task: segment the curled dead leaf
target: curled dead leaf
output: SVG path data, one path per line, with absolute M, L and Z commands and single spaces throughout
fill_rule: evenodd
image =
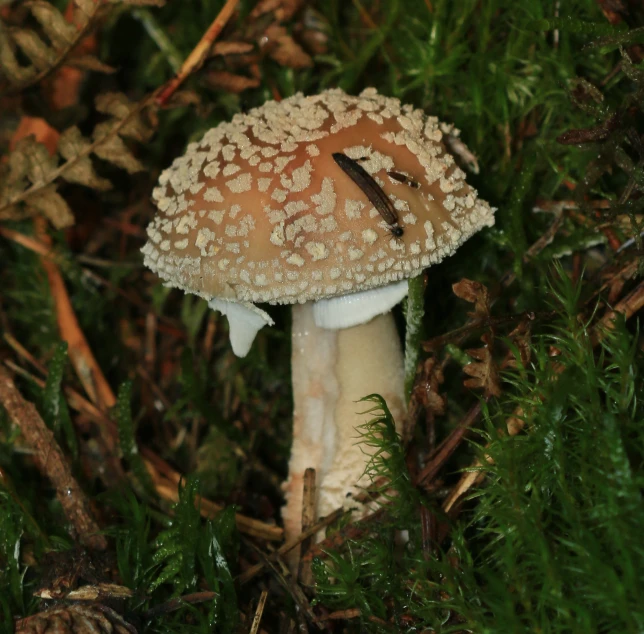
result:
M 234 93 L 239 93 L 247 89 L 257 87 L 261 84 L 259 79 L 235 74 L 227 71 L 211 71 L 206 74 L 206 81 L 212 86 L 221 90 Z
M 254 20 L 264 15 L 269 12 L 273 13 L 276 20 L 281 21 L 289 20 L 304 4 L 304 0 L 259 0 L 250 14 L 250 19 Z
M 502 392 L 498 370 L 489 347 L 485 346 L 480 348 L 469 349 L 465 352 L 476 361 L 463 366 L 463 371 L 472 378 L 464 380 L 465 387 L 476 389 L 483 389 L 487 399 L 492 396 L 499 397 Z
M 56 53 L 54 49 L 50 47 L 32 30 L 15 27 L 9 30 L 10 36 L 24 54 L 30 61 L 37 71 L 42 71 L 55 65 L 56 61 Z
M 268 55 L 279 64 L 286 67 L 298 69 L 312 66 L 313 62 L 311 58 L 293 38 L 288 33 L 284 27 L 274 24 L 267 28 L 264 34 L 265 40 L 263 45 L 263 49 L 268 51 Z
M 116 125 L 114 122 L 108 121 L 97 125 L 94 131 L 93 136 L 95 140 L 94 149 L 94 153 L 99 157 L 131 173 L 139 172 L 144 170 L 144 166 L 136 159 L 122 139 L 117 134 L 113 134 L 111 129 Z
M 452 286 L 453 291 L 456 296 L 470 303 L 475 304 L 473 312 L 467 314 L 473 318 L 484 319 L 488 317 L 490 308 L 489 299 L 489 292 L 486 286 L 482 283 L 463 278 Z
M 514 350 L 509 350 L 501 365 L 501 369 L 512 368 L 517 368 L 520 363 L 524 368 L 530 362 L 531 354 L 531 324 L 529 320 L 525 320 L 520 322 L 516 328 L 512 331 L 508 335 L 515 348 Z M 515 354 L 515 350 L 518 354 L 518 360 Z
M 45 632 L 67 633 L 110 632 L 114 634 L 136 634 L 137 630 L 114 610 L 103 605 L 97 605 L 72 604 L 55 606 L 31 616 L 20 619 L 15 623 L 15 634 L 41 634 Z
M 74 218 L 70 208 L 64 199 L 56 190 L 56 186 L 52 184 L 43 188 L 26 198 L 25 203 L 28 209 L 31 208 L 45 216 L 56 229 L 60 229 L 71 226 L 74 222 Z
M 211 51 L 211 56 L 224 56 L 248 54 L 254 50 L 253 44 L 241 41 L 216 41 Z
M 444 381 L 444 376 L 440 365 L 434 357 L 431 356 L 424 361 L 414 388 L 414 395 L 426 410 L 436 415 L 444 415 L 446 410 L 446 397 L 440 393 L 440 387 Z
M 112 74 L 117 71 L 115 68 L 104 63 L 94 56 L 92 55 L 83 55 L 81 56 L 77 56 L 71 57 L 68 61 L 69 65 L 81 70 L 85 70 L 99 72 L 106 74 Z

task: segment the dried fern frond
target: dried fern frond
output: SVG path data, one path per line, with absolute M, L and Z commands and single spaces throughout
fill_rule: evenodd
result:
M 44 0 L 30 0 L 22 5 L 27 8 L 40 27 L 38 31 L 28 27 L 9 24 L 7 19 L 0 21 L 0 72 L 2 92 L 16 93 L 39 82 L 61 65 L 68 64 L 82 69 L 103 72 L 113 72 L 112 68 L 89 54 L 70 56 L 95 25 L 108 5 L 118 3 L 137 5 L 162 5 L 165 0 L 73 0 L 73 17 L 71 22 L 54 6 Z
M 313 66 L 313 60 L 293 38 L 282 25 L 272 24 L 265 32 L 265 36 L 267 40 L 265 47 L 270 57 L 276 61 L 279 65 L 291 68 L 299 69 Z
M 109 115 L 109 119 L 96 125 L 91 139 L 84 137 L 76 126 L 66 129 L 60 136 L 56 153 L 52 156 L 44 145 L 30 136 L 19 141 L 5 163 L 0 166 L 0 220 L 13 220 L 41 214 L 48 218 L 54 227 L 61 228 L 71 225 L 74 221 L 69 205 L 57 191 L 57 180 L 61 179 L 102 191 L 110 188 L 110 182 L 96 173 L 90 157 L 94 155 L 131 173 L 143 170 L 143 166 L 132 154 L 122 137 L 133 139 L 140 142 L 147 140 L 153 131 L 143 117 L 148 100 L 133 104 L 121 93 L 107 93 L 96 97 L 96 107 L 99 112 Z

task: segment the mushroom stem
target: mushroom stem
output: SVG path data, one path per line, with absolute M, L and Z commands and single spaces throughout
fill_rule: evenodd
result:
M 292 306 L 292 367 L 294 406 L 293 440 L 288 480 L 285 486 L 287 504 L 282 512 L 287 540 L 296 537 L 301 531 L 303 475 L 308 467 L 316 469 L 317 490 L 317 516 L 324 516 L 347 503 L 347 494 L 356 492 L 368 483 L 363 476 L 369 457 L 369 448 L 358 443 L 359 434 L 355 427 L 365 422 L 364 405 L 356 401 L 367 395 L 377 392 L 386 400 L 395 420 L 401 423 L 405 409 L 403 359 L 401 344 L 390 312 L 377 316 L 365 324 L 338 330 L 327 330 L 314 325 L 313 306 L 311 302 Z

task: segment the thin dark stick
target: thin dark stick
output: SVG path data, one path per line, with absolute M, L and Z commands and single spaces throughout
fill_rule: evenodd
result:
M 377 210 L 388 225 L 392 234 L 396 237 L 401 237 L 404 232 L 404 228 L 399 225 L 397 212 L 392 202 L 375 180 L 358 162 L 341 153 L 333 153 L 332 156 L 334 160 L 339 166 L 354 182 L 360 188 Z
M 325 517 L 321 518 L 318 522 L 301 533 L 297 538 L 285 543 L 276 551 L 266 556 L 268 561 L 275 557 L 278 557 L 288 552 L 299 545 L 309 537 L 313 535 L 323 528 L 331 524 L 350 512 L 340 507 Z M 248 569 L 236 579 L 241 584 L 245 583 L 261 572 L 265 565 L 264 560 Z
M 410 187 L 417 189 L 420 187 L 420 184 L 407 176 L 398 172 L 392 171 L 387 171 L 387 175 L 391 178 L 401 183 L 407 184 Z
M 417 478 L 417 483 L 422 484 L 426 482 L 430 482 L 434 479 L 438 472 L 460 444 L 468 430 L 476 421 L 481 412 L 481 403 L 479 402 L 468 412 L 456 428 L 447 437 L 434 453 Z
M 150 619 L 173 612 L 188 604 L 195 604 L 211 600 L 218 596 L 217 593 L 210 591 L 203 591 L 171 599 L 146 611 L 144 615 L 146 619 Z
M 302 529 L 303 533 L 315 523 L 316 499 L 316 469 L 308 468 L 304 472 L 303 487 Z M 304 586 L 312 586 L 314 581 L 310 562 L 300 559 L 297 577 Z M 312 535 L 302 542 L 300 549 L 302 555 L 306 554 L 312 543 L 313 537 Z

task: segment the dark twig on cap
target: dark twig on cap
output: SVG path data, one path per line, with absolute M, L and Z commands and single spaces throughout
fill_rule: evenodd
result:
M 404 228 L 399 225 L 397 212 L 392 202 L 375 180 L 358 162 L 341 153 L 333 153 L 332 157 L 341 169 L 354 181 L 367 197 L 377 210 L 388 225 L 392 234 L 396 237 L 401 237 L 404 232 Z
M 410 187 L 417 189 L 420 187 L 420 184 L 407 176 L 398 172 L 394 171 L 387 171 L 387 175 L 391 178 L 401 183 L 406 184 Z

